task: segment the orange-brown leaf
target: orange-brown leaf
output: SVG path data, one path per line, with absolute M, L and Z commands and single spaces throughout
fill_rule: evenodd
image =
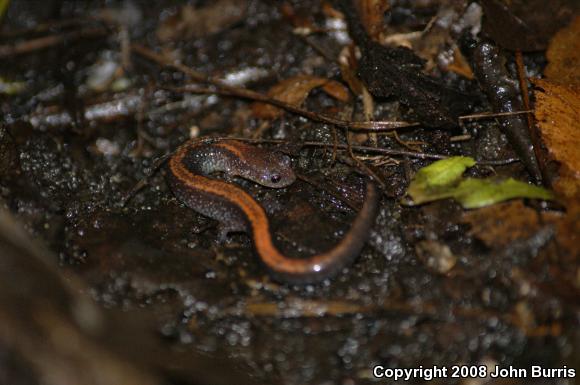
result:
M 350 95 L 348 89 L 342 84 L 336 81 L 331 80 L 326 83 L 322 86 L 323 91 L 332 97 L 340 101 L 345 102 L 349 101 Z
M 320 87 L 332 97 L 344 101 L 345 93 L 348 97 L 348 93 L 343 85 L 333 80 L 307 75 L 300 75 L 286 79 L 275 85 L 268 91 L 268 96 L 274 99 L 296 106 L 300 106 L 314 88 Z M 275 119 L 282 115 L 283 110 L 268 104 L 259 102 L 252 105 L 252 111 L 255 117 L 266 119 Z
M 577 266 L 580 261 L 580 201 L 577 197 L 569 199 L 565 202 L 566 210 L 566 214 L 557 224 L 557 238 L 559 250 L 562 258 L 566 261 L 573 263 Z M 577 272 L 580 273 L 580 267 Z
M 384 31 L 385 27 L 384 18 L 384 14 L 389 8 L 389 4 L 387 0 L 357 0 L 355 3 L 362 23 L 369 36 L 376 41 L 380 41 L 381 35 Z
M 248 7 L 248 0 L 218 0 L 213 2 L 208 2 L 208 5 L 198 8 L 196 8 L 189 4 L 184 5 L 177 14 L 170 17 L 163 21 L 159 26 L 156 31 L 158 39 L 162 42 L 176 40 L 184 40 L 188 39 L 208 36 L 217 33 L 226 29 L 237 23 L 246 16 Z
M 566 196 L 575 195 L 575 191 L 580 193 L 580 85 L 574 86 L 567 86 L 540 79 L 532 79 L 536 88 L 535 93 L 536 102 L 535 115 L 542 138 L 553 158 L 561 163 L 560 176 L 561 180 L 553 186 Z
M 560 30 L 552 39 L 550 43 L 546 54 L 549 63 L 545 70 L 546 77 L 553 81 L 563 84 L 571 84 L 580 85 L 580 15 L 566 27 Z
M 296 13 L 294 7 L 289 2 L 285 2 L 281 5 L 280 10 L 283 16 L 291 23 L 294 28 L 301 28 L 311 30 L 315 29 L 314 23 L 307 16 L 300 14 Z
M 344 15 L 338 10 L 333 7 L 331 3 L 327 1 L 323 1 L 322 4 L 321 9 L 323 14 L 328 18 L 333 18 L 344 19 Z
M 553 213 L 539 213 L 535 210 L 525 206 L 520 199 L 487 207 L 476 210 L 465 212 L 462 218 L 462 222 L 471 225 L 470 234 L 483 241 L 488 247 L 497 248 L 503 247 L 517 240 L 524 240 L 532 236 L 544 226 L 557 220 L 559 216 Z
M 474 78 L 473 72 L 467 60 L 463 55 L 458 48 L 455 48 L 453 52 L 453 61 L 447 66 L 447 70 L 451 71 L 466 78 L 470 80 Z

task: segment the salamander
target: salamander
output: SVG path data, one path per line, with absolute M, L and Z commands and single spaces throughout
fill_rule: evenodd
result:
M 296 178 L 291 166 L 289 157 L 280 153 L 264 149 L 239 141 L 221 138 L 222 139 L 193 139 L 180 146 L 167 161 L 167 181 L 175 196 L 188 207 L 203 215 L 219 221 L 219 232 L 222 239 L 230 232 L 247 232 L 252 234 L 253 243 L 258 255 L 274 280 L 294 284 L 314 283 L 332 277 L 356 259 L 368 237 L 376 216 L 378 201 L 378 191 L 372 182 L 367 182 L 365 200 L 350 229 L 338 244 L 328 251 L 305 258 L 293 258 L 283 255 L 274 244 L 268 218 L 263 207 L 241 188 L 233 184 L 209 177 L 210 173 L 221 172 L 231 176 L 238 176 L 268 187 L 281 188 L 292 184 Z

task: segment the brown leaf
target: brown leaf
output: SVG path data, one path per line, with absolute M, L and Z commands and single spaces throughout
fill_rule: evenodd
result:
M 535 210 L 524 206 L 521 200 L 516 200 L 479 209 L 465 212 L 462 218 L 462 222 L 471 225 L 470 234 L 483 241 L 488 247 L 495 248 L 504 247 L 514 241 L 531 237 L 545 225 L 556 221 L 560 217 L 556 214 L 552 213 L 539 213 Z
M 338 10 L 333 7 L 331 3 L 327 1 L 323 1 L 322 4 L 321 8 L 322 12 L 327 18 L 331 18 L 344 19 L 344 15 Z
M 564 84 L 571 84 L 580 85 L 580 15 L 572 23 L 558 32 L 551 41 L 546 54 L 549 63 L 544 72 L 548 79 Z
M 460 2 L 456 1 L 443 3 L 437 13 L 423 31 L 417 31 L 409 33 L 397 33 L 388 35 L 382 43 L 393 46 L 404 46 L 412 49 L 415 54 L 426 61 L 425 72 L 431 72 L 436 68 L 445 71 L 452 71 L 469 79 L 473 79 L 473 73 L 466 59 L 457 46 L 457 28 L 474 30 L 480 28 L 482 8 L 474 3 L 468 6 L 467 2 Z
M 331 80 L 324 84 L 322 86 L 323 91 L 332 97 L 342 102 L 346 102 L 350 100 L 350 95 L 347 88 L 342 84 L 336 81 Z
M 449 71 L 455 72 L 455 73 L 464 77 L 470 80 L 474 78 L 473 72 L 467 60 L 463 55 L 459 49 L 456 46 L 453 51 L 453 61 L 448 64 L 447 69 Z
M 280 6 L 280 10 L 282 14 L 290 23 L 294 28 L 299 28 L 312 31 L 316 29 L 314 24 L 312 20 L 308 17 L 302 14 L 297 13 L 294 7 L 289 2 L 285 2 Z
M 343 80 L 349 87 L 352 92 L 356 95 L 362 95 L 365 88 L 361 81 L 358 77 L 353 69 L 344 64 L 340 64 L 341 72 L 341 76 Z
M 568 261 L 576 264 L 577 268 L 580 260 L 580 201 L 577 194 L 575 198 L 568 199 L 565 203 L 566 209 L 566 214 L 557 224 L 557 239 L 559 249 L 563 262 Z M 580 274 L 580 268 L 578 268 L 578 274 Z
M 531 79 L 536 89 L 534 93 L 536 101 L 535 115 L 542 138 L 553 158 L 561 163 L 560 174 L 560 180 L 553 186 L 566 196 L 572 196 L 580 193 L 580 144 L 580 85 L 572 86 L 567 86 L 540 79 Z
M 504 48 L 511 50 L 533 51 L 542 50 L 546 48 L 550 38 L 561 26 L 567 24 L 578 7 L 577 0 L 552 0 L 548 3 L 544 0 L 481 0 L 485 15 L 483 29 L 494 41 Z
M 389 4 L 387 0 L 356 0 L 355 3 L 363 25 L 370 38 L 378 42 L 381 39 L 385 29 L 384 16 L 385 12 L 390 8 Z
M 309 94 L 314 88 L 321 87 L 330 96 L 342 101 L 348 100 L 348 92 L 342 84 L 333 80 L 307 75 L 300 75 L 286 79 L 275 85 L 268 91 L 268 96 L 274 99 L 298 106 L 302 104 Z M 266 119 L 275 119 L 282 115 L 283 110 L 277 107 L 264 103 L 252 103 L 252 111 L 255 117 Z
M 508 246 L 511 242 L 528 239 L 546 226 L 555 226 L 555 243 L 562 263 L 577 263 L 580 257 L 580 201 L 576 199 L 566 201 L 566 213 L 540 212 L 526 206 L 520 201 L 513 201 L 476 210 L 465 212 L 462 217 L 461 221 L 471 226 L 470 234 L 481 240 L 490 248 L 497 249 Z
M 246 16 L 248 5 L 247 0 L 219 0 L 212 2 L 208 2 L 208 5 L 200 8 L 195 8 L 189 4 L 183 6 L 177 14 L 170 17 L 163 21 L 157 29 L 156 33 L 159 40 L 163 42 L 174 40 L 183 40 L 193 38 L 208 36 L 217 33 L 230 27 L 241 20 Z
M 345 47 L 340 52 L 338 61 L 340 66 L 342 79 L 349 87 L 352 93 L 358 96 L 362 95 L 365 88 L 365 86 L 357 75 L 356 72 L 358 65 L 355 52 L 353 44 Z

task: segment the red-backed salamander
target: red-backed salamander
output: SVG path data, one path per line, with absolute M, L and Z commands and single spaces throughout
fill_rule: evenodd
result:
M 281 153 L 270 151 L 238 141 L 227 139 L 196 139 L 187 142 L 178 148 L 170 158 L 167 165 L 167 177 L 169 185 L 177 198 L 190 208 L 204 215 L 220 222 L 220 237 L 224 237 L 231 232 L 252 232 L 255 249 L 273 278 L 279 281 L 296 284 L 314 283 L 333 276 L 356 259 L 368 237 L 376 216 L 378 201 L 378 191 L 372 182 L 367 183 L 365 201 L 350 229 L 339 243 L 329 251 L 306 258 L 290 258 L 282 254 L 273 243 L 269 222 L 264 209 L 247 193 L 236 185 L 207 177 L 214 172 L 222 172 L 228 175 L 241 177 L 268 187 L 279 188 L 287 186 L 295 181 L 295 175 L 290 165 L 290 159 Z

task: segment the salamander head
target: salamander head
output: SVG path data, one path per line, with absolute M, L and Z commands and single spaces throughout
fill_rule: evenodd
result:
M 251 168 L 252 177 L 247 178 L 257 183 L 267 187 L 276 188 L 282 188 L 288 186 L 294 182 L 296 177 L 291 167 L 290 158 L 282 153 L 266 151 L 260 149 L 260 152 L 264 152 L 258 157 L 252 159 Z
M 230 164 L 228 172 L 267 187 L 276 188 L 286 187 L 294 182 L 296 177 L 291 167 L 290 158 L 282 153 L 265 149 L 235 140 L 226 140 L 216 143 L 214 146 L 225 150 L 234 159 Z
M 280 188 L 291 185 L 296 179 L 290 163 L 290 159 L 287 155 L 274 151 L 268 150 L 258 147 L 240 143 L 237 143 L 238 154 L 241 154 L 240 160 L 241 162 L 239 170 L 240 176 L 267 187 Z

